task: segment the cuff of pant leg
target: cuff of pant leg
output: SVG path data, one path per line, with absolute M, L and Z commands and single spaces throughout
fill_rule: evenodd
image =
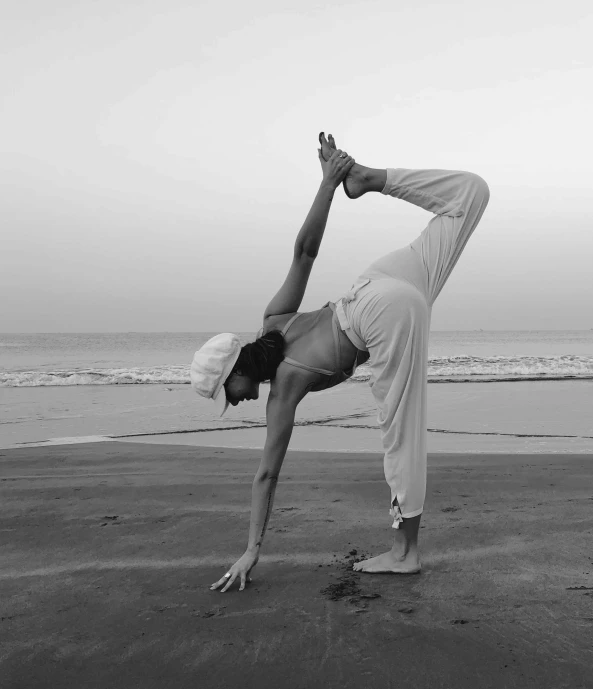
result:
M 397 169 L 391 168 L 386 168 L 386 182 L 384 187 L 381 192 L 381 193 L 385 195 L 389 195 L 392 189 L 395 184 L 397 173 Z
M 407 519 L 415 517 L 423 513 L 423 507 L 422 509 L 411 512 L 404 515 L 402 515 L 404 519 Z
M 399 525 L 403 522 L 403 517 L 400 509 L 398 504 L 392 504 L 391 509 L 390 507 L 389 513 L 394 519 L 392 526 L 392 528 L 399 529 Z

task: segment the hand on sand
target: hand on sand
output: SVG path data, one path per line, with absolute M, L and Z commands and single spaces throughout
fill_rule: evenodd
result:
M 216 582 L 210 586 L 210 590 L 215 590 L 221 586 L 225 585 L 220 592 L 226 592 L 231 586 L 237 577 L 240 577 L 240 583 L 239 592 L 245 588 L 246 583 L 249 583 L 253 580 L 249 576 L 250 571 L 258 562 L 259 556 L 246 552 L 227 572 L 230 576 L 224 576 Z
M 323 173 L 323 183 L 328 185 L 335 189 L 342 183 L 349 171 L 355 163 L 354 159 L 339 149 L 333 151 L 327 160 L 323 157 L 321 148 L 317 150 Z

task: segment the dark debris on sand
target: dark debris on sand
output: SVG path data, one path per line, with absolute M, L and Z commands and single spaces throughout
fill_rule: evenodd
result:
M 344 557 L 344 561 L 340 563 L 342 571 L 338 578 L 338 581 L 327 586 L 320 591 L 326 598 L 333 601 L 337 601 L 347 598 L 349 603 L 356 604 L 360 604 L 369 600 L 382 597 L 377 593 L 362 593 L 362 589 L 359 583 L 359 573 L 353 570 L 353 564 L 368 558 L 368 555 L 362 553 L 359 557 L 357 550 L 353 549 Z
M 580 586 L 575 586 L 567 587 L 566 590 L 593 590 L 593 587 L 591 587 L 582 585 Z

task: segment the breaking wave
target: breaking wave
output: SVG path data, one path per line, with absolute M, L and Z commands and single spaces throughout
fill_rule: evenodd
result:
M 428 382 L 473 382 L 502 381 L 581 378 L 593 379 L 593 357 L 572 355 L 550 356 L 500 356 L 482 357 L 466 355 L 438 357 L 430 358 L 428 364 Z M 367 381 L 371 375 L 369 366 L 361 366 L 355 373 L 352 380 Z
M 446 357 L 433 357 L 429 359 L 428 372 L 428 382 L 489 382 L 552 379 L 593 379 L 593 357 L 571 355 L 540 357 L 528 356 L 501 356 L 483 357 L 458 355 Z M 45 370 L 0 371 L 0 387 L 26 387 L 94 385 L 190 384 L 189 366 L 172 365 L 128 368 L 81 368 L 49 371 Z M 368 364 L 364 364 L 357 369 L 350 382 L 357 383 L 368 381 L 372 375 Z
M 32 370 L 24 371 L 0 372 L 0 387 L 29 387 L 52 386 L 95 385 L 131 385 L 154 384 L 179 384 L 189 383 L 189 366 L 162 366 L 123 368 L 107 368 L 103 369 L 89 368 L 70 370 L 38 371 Z

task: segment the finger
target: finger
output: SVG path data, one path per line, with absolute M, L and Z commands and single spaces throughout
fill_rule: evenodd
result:
M 235 580 L 237 576 L 237 575 L 235 572 L 228 581 L 227 585 L 222 589 L 221 588 L 221 592 L 225 592 L 233 583 Z
M 332 134 L 329 134 L 328 139 L 331 148 L 336 149 L 336 145 L 335 140 Z
M 342 151 L 338 149 L 333 151 L 329 159 L 330 160 L 340 159 L 339 158 L 340 154 Z
M 244 590 L 246 582 L 245 576 L 243 573 L 241 576 L 241 581 L 240 585 L 239 590 L 240 591 Z
M 213 590 L 217 588 L 227 581 L 228 580 L 223 577 L 218 581 L 213 584 L 212 584 L 210 588 Z

